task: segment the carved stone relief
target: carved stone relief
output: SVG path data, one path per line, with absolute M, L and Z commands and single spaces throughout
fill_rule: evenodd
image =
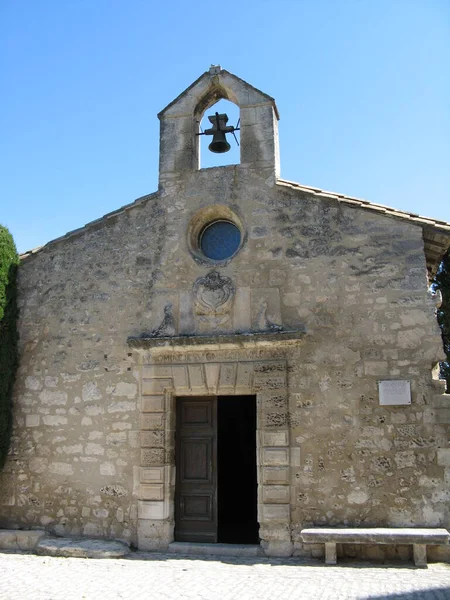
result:
M 144 333 L 142 337 L 169 337 L 175 335 L 175 330 L 173 314 L 172 309 L 172 303 L 167 303 L 164 308 L 164 316 L 159 326 L 153 330 L 149 333 Z
M 194 284 L 193 290 L 195 305 L 195 313 L 200 323 L 216 328 L 226 323 L 230 318 L 235 295 L 235 288 L 232 281 L 229 277 L 223 276 L 217 271 L 214 270 L 203 277 L 198 278 Z

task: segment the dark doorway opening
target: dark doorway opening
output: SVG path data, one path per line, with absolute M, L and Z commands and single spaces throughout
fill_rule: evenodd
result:
M 181 397 L 177 399 L 177 415 L 175 459 L 176 467 L 175 510 L 175 541 L 252 544 L 259 543 L 259 528 L 257 520 L 256 396 L 215 396 L 211 397 Z
M 257 471 L 256 448 L 256 396 L 219 396 L 217 400 L 218 419 L 217 462 L 218 522 L 218 542 L 227 543 L 255 544 L 259 542 L 259 526 L 257 520 Z

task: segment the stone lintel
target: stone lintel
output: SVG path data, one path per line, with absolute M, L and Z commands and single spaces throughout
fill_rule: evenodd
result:
M 189 347 L 193 347 L 197 350 L 208 349 L 228 350 L 237 348 L 274 347 L 297 345 L 302 341 L 306 334 L 305 330 L 287 330 L 284 331 L 245 333 L 225 334 L 208 336 L 204 335 L 187 335 L 168 337 L 129 337 L 127 340 L 129 347 L 138 350 L 146 350 L 151 349 L 155 351 L 159 349 L 166 350 L 169 348 L 174 351 L 180 351 L 185 352 Z

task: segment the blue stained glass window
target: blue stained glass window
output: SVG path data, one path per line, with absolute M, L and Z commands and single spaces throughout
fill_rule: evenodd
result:
M 241 240 L 241 234 L 239 228 L 229 221 L 215 221 L 204 228 L 200 236 L 200 248 L 205 256 L 214 260 L 224 260 L 232 256 L 238 250 Z

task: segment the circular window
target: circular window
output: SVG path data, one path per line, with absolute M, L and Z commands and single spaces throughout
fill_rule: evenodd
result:
M 225 266 L 228 262 L 234 258 L 246 242 L 246 229 L 243 219 L 236 210 L 228 206 L 216 204 L 207 206 L 199 210 L 191 217 L 187 231 L 187 242 L 189 250 L 195 261 L 203 265 Z
M 224 260 L 229 258 L 234 255 L 239 248 L 241 241 L 241 233 L 238 227 L 233 222 L 222 220 L 217 220 L 207 225 L 201 232 L 199 238 L 199 246 L 203 254 L 208 258 L 214 260 Z

